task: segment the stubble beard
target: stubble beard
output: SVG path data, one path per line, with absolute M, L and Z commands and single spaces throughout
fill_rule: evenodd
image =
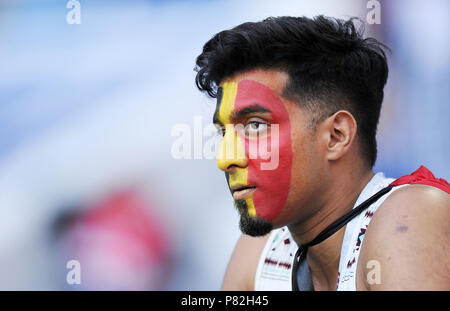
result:
M 240 214 L 240 219 L 239 226 L 242 233 L 255 237 L 263 236 L 271 232 L 273 228 L 273 224 L 270 222 L 264 219 L 250 216 L 248 212 L 248 208 L 247 204 L 245 200 L 235 200 L 235 206 Z

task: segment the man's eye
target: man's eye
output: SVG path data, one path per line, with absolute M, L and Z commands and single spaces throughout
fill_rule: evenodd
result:
M 255 136 L 265 134 L 263 133 L 267 132 L 268 125 L 264 123 L 256 121 L 251 121 L 245 126 L 245 130 L 246 136 Z

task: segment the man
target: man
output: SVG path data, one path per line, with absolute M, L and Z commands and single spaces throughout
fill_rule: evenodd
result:
M 356 28 L 353 19 L 346 21 L 319 16 L 313 19 L 290 17 L 269 18 L 259 23 L 246 23 L 219 33 L 206 43 L 197 59 L 197 87 L 218 100 L 213 120 L 223 135 L 218 157 L 218 166 L 224 172 L 240 216 L 240 227 L 243 233 L 230 260 L 223 284 L 223 290 L 408 290 L 450 290 L 450 237 L 448 223 L 450 212 L 450 186 L 444 179 L 437 179 L 424 167 L 395 181 L 371 170 L 377 157 L 376 132 L 388 70 L 383 44 L 372 38 L 364 38 Z

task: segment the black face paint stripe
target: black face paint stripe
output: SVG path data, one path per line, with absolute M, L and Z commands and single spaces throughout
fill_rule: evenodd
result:
M 227 181 L 227 185 L 229 188 L 231 193 L 231 188 L 229 182 L 229 173 L 227 172 L 225 172 L 225 176 Z
M 220 112 L 220 107 L 222 103 L 223 92 L 223 88 L 221 87 L 219 87 L 217 93 L 217 103 L 215 113 L 214 111 L 213 123 L 218 124 L 216 123 L 221 123 L 218 118 L 219 110 Z M 231 188 L 229 182 L 229 173 L 227 172 L 225 172 L 226 182 L 227 180 L 227 185 L 231 193 Z

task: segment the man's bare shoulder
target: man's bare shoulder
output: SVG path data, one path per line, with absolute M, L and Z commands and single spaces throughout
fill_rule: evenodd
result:
M 358 273 L 368 275 L 372 266 L 367 266 L 368 262 L 376 263 L 380 273 L 379 284 L 364 280 L 365 289 L 374 290 L 408 290 L 450 289 L 450 232 L 448 224 L 450 213 L 450 195 L 439 189 L 424 185 L 410 185 L 394 191 L 379 207 L 366 231 L 358 265 Z
M 222 286 L 222 290 L 254 290 L 254 282 L 259 259 L 269 237 L 270 233 L 262 237 L 252 237 L 248 235 L 242 234 L 237 242 L 229 263 L 227 269 Z

